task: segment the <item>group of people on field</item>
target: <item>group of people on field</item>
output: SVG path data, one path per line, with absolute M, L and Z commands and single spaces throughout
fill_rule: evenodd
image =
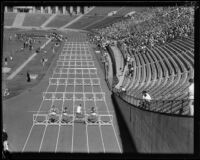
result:
M 59 108 L 58 110 L 54 104 L 51 109 L 49 111 L 49 122 L 53 122 L 53 123 L 57 121 L 58 121 Z M 67 123 L 72 119 L 70 119 L 71 117 L 70 112 L 68 108 L 69 107 L 65 107 L 62 112 L 62 118 L 61 122 L 63 123 Z M 95 108 L 96 107 L 92 107 L 91 106 L 90 111 L 88 118 L 88 121 L 92 123 L 97 122 L 97 112 Z M 84 113 L 83 112 L 82 106 L 80 103 L 76 108 L 75 116 L 75 120 L 76 118 L 79 119 L 84 119 L 85 117 Z

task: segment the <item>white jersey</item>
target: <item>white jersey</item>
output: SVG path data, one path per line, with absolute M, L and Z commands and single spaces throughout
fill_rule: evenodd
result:
M 147 92 L 145 97 L 143 94 L 143 99 L 149 101 L 150 102 L 152 100 L 149 94 Z
M 77 113 L 81 113 L 81 106 L 77 106 Z
M 189 99 L 194 99 L 194 83 L 192 83 L 189 87 Z

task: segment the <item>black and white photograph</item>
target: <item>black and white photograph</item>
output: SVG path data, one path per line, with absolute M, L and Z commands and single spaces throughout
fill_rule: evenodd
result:
M 15 159 L 15 154 L 27 154 L 31 153 L 34 155 L 49 154 L 49 159 L 57 159 L 56 156 L 61 155 L 65 157 L 77 155 L 89 156 L 93 155 L 93 159 L 113 155 L 119 158 L 123 155 L 128 154 L 147 157 L 153 155 L 182 155 L 193 156 L 196 151 L 196 142 L 199 146 L 200 141 L 194 136 L 199 134 L 197 114 L 198 106 L 196 98 L 197 83 L 195 70 L 199 54 L 196 41 L 199 37 L 196 25 L 199 12 L 199 5 L 196 1 L 190 2 L 178 1 L 170 3 L 143 2 L 109 3 L 75 2 L 41 2 L 29 1 L 29 3 L 5 1 L 2 4 L 2 18 L 1 22 L 2 40 L 1 44 L 2 74 L 2 159 Z

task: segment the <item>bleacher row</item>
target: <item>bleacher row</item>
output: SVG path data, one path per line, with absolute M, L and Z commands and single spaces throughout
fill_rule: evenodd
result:
M 150 105 L 152 106 L 151 110 L 164 112 L 166 113 L 168 112 L 178 114 L 180 109 L 184 109 L 182 114 L 186 114 L 189 112 L 186 108 L 188 101 L 187 99 L 188 93 L 189 82 L 187 81 L 191 78 L 194 78 L 194 38 L 187 38 L 183 39 L 179 39 L 167 44 L 160 46 L 155 46 L 151 48 L 147 48 L 148 52 L 141 54 L 134 53 L 132 57 L 134 58 L 134 73 L 132 78 L 125 77 L 122 85 L 126 90 L 128 96 L 131 96 L 142 99 L 142 91 L 146 90 L 154 100 L 157 104 L 159 99 L 161 105 L 157 107 L 154 107 L 159 105 Z
M 68 26 L 67 28 L 80 29 L 91 29 L 95 28 L 102 27 L 105 25 L 108 25 L 108 23 L 113 23 L 118 20 L 123 16 L 128 13 L 136 9 L 133 7 L 95 7 L 94 9 L 87 13 L 80 19 L 76 22 Z M 26 13 L 22 26 L 30 26 L 39 27 L 47 20 L 51 17 L 51 14 L 30 13 Z M 76 16 L 78 15 L 61 15 L 57 14 L 46 26 L 47 27 L 59 28 L 63 26 L 78 17 Z M 8 13 L 4 13 L 4 26 L 12 26 L 13 23 L 16 17 L 17 13 L 13 13 L 9 12 Z M 108 16 L 108 12 L 109 13 L 113 11 L 117 11 L 116 15 L 111 17 Z

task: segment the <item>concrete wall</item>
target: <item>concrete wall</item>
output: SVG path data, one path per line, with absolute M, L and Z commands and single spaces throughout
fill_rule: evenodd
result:
M 129 131 L 131 136 L 132 142 L 135 146 L 137 152 L 142 153 L 193 153 L 193 143 L 194 145 L 193 138 L 193 117 L 179 116 L 170 115 L 152 112 L 140 109 L 128 103 L 117 96 L 117 95 L 113 94 L 112 96 L 115 106 L 119 111 L 122 116 L 122 118 L 125 122 Z

